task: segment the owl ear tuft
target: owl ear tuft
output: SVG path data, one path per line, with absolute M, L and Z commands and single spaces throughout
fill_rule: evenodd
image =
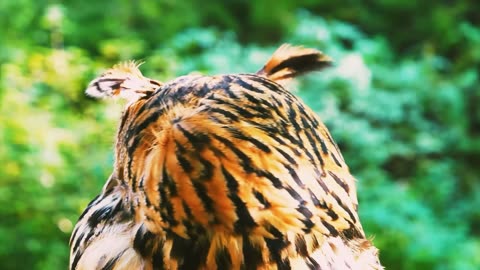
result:
M 114 65 L 113 67 L 105 72 L 101 75 L 90 82 L 85 92 L 89 96 L 96 98 L 113 98 L 118 97 L 126 99 L 130 102 L 137 100 L 140 98 L 151 94 L 163 84 L 163 83 L 143 76 L 139 69 L 141 62 L 129 61 Z
M 332 65 L 333 61 L 330 57 L 315 49 L 307 48 L 300 46 L 293 46 L 289 44 L 284 44 L 277 49 L 261 70 L 259 70 L 256 74 L 277 82 L 281 84 L 300 75 L 317 70 L 323 69 Z

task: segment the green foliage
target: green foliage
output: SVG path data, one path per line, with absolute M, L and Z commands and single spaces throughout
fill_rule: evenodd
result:
M 352 171 L 358 179 L 358 193 L 363 226 L 381 252 L 381 262 L 389 269 L 477 269 L 480 264 L 480 211 L 480 167 L 480 100 L 478 66 L 480 59 L 480 31 L 472 14 L 478 4 L 460 0 L 450 7 L 430 1 L 413 2 L 376 0 L 369 6 L 353 3 L 346 5 L 304 0 L 298 3 L 286 0 L 253 4 L 241 1 L 215 1 L 207 6 L 199 1 L 105 1 L 97 5 L 82 1 L 69 1 L 68 5 L 48 5 L 42 1 L 20 0 L 0 2 L 0 41 L 0 211 L 0 258 L 2 269 L 64 269 L 68 263 L 68 238 L 79 214 L 98 192 L 111 171 L 113 160 L 113 142 L 122 104 L 94 101 L 85 97 L 83 91 L 88 81 L 104 69 L 121 60 L 141 59 L 147 62 L 141 67 L 145 74 L 165 81 L 195 71 L 207 74 L 235 72 L 256 72 L 282 41 L 319 48 L 336 60 L 335 67 L 293 83 L 291 89 L 321 116 L 337 140 Z M 324 19 L 304 10 L 293 12 L 300 5 L 322 15 Z M 8 16 L 15 10 L 21 10 L 18 16 Z

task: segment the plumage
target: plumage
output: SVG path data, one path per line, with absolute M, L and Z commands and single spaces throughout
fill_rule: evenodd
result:
M 105 92 L 125 91 L 130 98 L 121 119 L 115 149 L 115 162 L 112 175 L 101 193 L 87 208 L 80 218 L 71 239 L 70 269 L 341 269 L 381 269 L 376 248 L 366 238 L 357 213 L 358 204 L 354 177 L 350 173 L 338 147 L 320 118 L 300 100 L 282 86 L 286 80 L 307 72 L 324 68 L 331 63 L 331 59 L 319 51 L 286 45 L 278 49 L 262 69 L 255 74 L 239 74 L 208 76 L 184 76 L 163 84 L 146 78 L 134 69 L 135 77 L 127 73 L 116 73 L 116 81 L 124 83 L 132 80 L 132 88 L 104 85 L 98 89 Z M 130 96 L 127 92 L 138 92 L 137 86 L 141 86 L 143 94 Z M 95 85 L 103 75 L 90 84 L 89 88 L 98 91 Z

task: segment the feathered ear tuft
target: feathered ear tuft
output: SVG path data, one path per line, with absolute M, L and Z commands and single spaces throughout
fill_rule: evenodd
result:
M 132 61 L 115 64 L 113 67 L 105 72 L 101 75 L 90 82 L 85 92 L 89 96 L 96 98 L 107 98 L 120 97 L 126 99 L 130 102 L 137 100 L 142 97 L 153 93 L 156 89 L 160 87 L 163 83 L 143 76 L 138 67 L 143 63 Z
M 256 74 L 277 82 L 281 84 L 288 80 L 308 72 L 322 69 L 332 65 L 333 61 L 330 57 L 317 50 L 309 48 L 305 48 L 300 46 L 293 46 L 289 44 L 284 44 L 277 49 L 261 70 L 259 70 Z

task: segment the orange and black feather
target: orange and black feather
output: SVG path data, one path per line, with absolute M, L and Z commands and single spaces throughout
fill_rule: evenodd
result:
M 322 69 L 332 66 L 333 61 L 330 57 L 317 50 L 309 48 L 305 48 L 298 46 L 292 46 L 288 44 L 284 44 L 278 48 L 264 66 L 255 74 L 266 77 L 271 80 L 279 83 L 285 80 L 291 79 L 303 74 L 313 71 Z

